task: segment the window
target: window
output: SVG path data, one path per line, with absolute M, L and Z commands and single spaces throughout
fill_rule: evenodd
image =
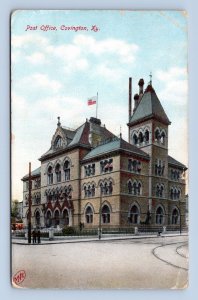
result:
M 148 143 L 149 141 L 149 131 L 147 129 L 145 132 L 145 142 Z
M 66 209 L 64 209 L 63 214 L 63 221 L 64 225 L 68 226 L 69 224 L 69 217 L 68 210 Z
M 128 183 L 128 193 L 131 194 L 132 194 L 132 182 L 130 180 Z
M 62 147 L 63 143 L 62 142 L 62 138 L 59 136 L 57 136 L 57 137 L 54 144 L 55 148 L 59 148 Z
M 36 179 L 35 179 L 34 183 L 34 187 L 35 189 L 40 188 L 40 178 Z
M 66 198 L 67 199 L 71 200 L 72 198 L 72 187 L 70 184 L 68 187 L 67 185 L 64 189 L 64 193 Z
M 163 130 L 161 134 L 161 139 L 160 140 L 163 145 L 165 142 L 165 132 Z
M 84 195 L 85 199 L 87 197 L 94 197 L 95 195 L 95 184 L 87 184 L 89 185 L 85 185 L 84 188 Z
M 132 172 L 139 173 L 141 172 L 141 162 L 139 160 L 129 159 L 128 162 L 128 170 Z
M 160 134 L 159 129 L 156 129 L 155 134 L 155 141 L 157 141 L 157 143 L 160 139 Z
M 177 181 L 181 178 L 181 172 L 179 170 L 171 169 L 171 179 Z
M 95 164 L 91 164 L 91 165 L 84 166 L 85 176 L 86 177 L 87 176 L 91 176 L 95 175 Z
M 57 183 L 60 182 L 61 182 L 61 169 L 60 164 L 57 164 L 55 170 L 56 175 L 56 179 Z
M 113 159 L 108 159 L 110 160 L 101 161 L 100 164 L 101 173 L 105 173 L 112 172 L 113 170 Z
M 110 210 L 108 206 L 106 205 L 105 204 L 102 208 L 102 223 L 107 224 L 105 223 L 110 223 Z
M 181 189 L 180 188 L 172 187 L 171 186 L 170 193 L 170 197 L 173 201 L 174 200 L 180 199 L 181 195 Z
M 142 193 L 142 186 L 141 182 L 138 182 L 129 180 L 127 185 L 128 187 L 128 193 L 134 195 L 141 195 Z
M 134 205 L 131 207 L 131 211 L 130 209 L 128 220 L 129 218 L 129 223 L 136 224 L 140 223 L 139 222 L 139 210 L 136 205 Z
M 179 218 L 179 213 L 177 209 L 175 208 L 174 207 L 172 214 L 172 221 L 171 219 L 172 224 L 178 224 Z
M 162 208 L 161 207 L 158 207 L 157 211 L 156 209 L 156 224 L 163 224 L 164 218 L 164 212 Z
M 163 198 L 164 196 L 164 186 L 159 184 L 156 186 L 156 197 Z
M 86 209 L 85 215 L 86 221 L 86 223 L 91 224 L 89 223 L 93 223 L 93 212 L 91 207 L 89 205 Z
M 48 171 L 48 184 L 53 184 L 53 171 L 52 166 L 49 166 Z
M 132 138 L 134 146 L 135 144 L 136 146 L 138 142 L 138 138 L 136 134 L 133 134 L 133 138 Z
M 70 180 L 70 162 L 67 160 L 66 160 L 63 167 L 65 176 L 65 181 Z
M 36 222 L 36 226 L 40 226 L 40 213 L 37 209 L 35 216 L 35 222 L 36 220 L 35 224 Z
M 159 176 L 163 176 L 164 174 L 165 166 L 165 162 L 162 162 L 162 161 L 158 159 L 157 161 L 156 159 L 155 168 L 155 175 Z
M 142 132 L 140 132 L 138 137 L 140 145 L 141 144 L 142 144 L 144 139 L 143 136 Z

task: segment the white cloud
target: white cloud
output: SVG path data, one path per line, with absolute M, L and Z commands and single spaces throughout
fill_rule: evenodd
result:
M 46 37 L 40 35 L 35 33 L 34 34 L 28 33 L 26 33 L 22 35 L 12 35 L 11 43 L 12 47 L 17 48 L 25 48 L 29 46 L 31 44 L 42 46 L 44 46 L 48 45 L 49 41 Z
M 100 55 L 105 54 L 116 55 L 120 60 L 120 62 L 125 63 L 130 63 L 134 62 L 136 54 L 139 48 L 136 44 L 131 44 L 119 39 L 111 39 L 97 40 L 92 37 L 84 35 L 79 35 L 74 38 L 74 44 L 82 48 L 83 52 L 86 52 L 91 53 L 95 55 Z
M 185 68 L 173 67 L 174 68 L 170 68 L 167 72 L 159 70 L 156 73 L 156 77 L 163 85 L 163 87 L 158 93 L 161 99 L 163 99 L 166 101 L 174 103 L 177 107 L 177 105 L 182 106 L 187 105 L 188 91 L 187 71 Z
M 23 78 L 21 81 L 21 85 L 24 85 L 22 84 L 43 90 L 47 91 L 49 90 L 56 93 L 57 92 L 61 89 L 62 85 L 58 80 L 49 79 L 51 78 L 47 75 L 43 73 L 34 73 L 27 78 Z
M 41 64 L 46 62 L 46 56 L 41 52 L 36 52 L 31 55 L 25 57 L 26 60 L 32 64 Z

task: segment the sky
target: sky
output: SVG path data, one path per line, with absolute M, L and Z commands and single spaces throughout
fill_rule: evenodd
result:
M 28 173 L 28 163 L 32 162 L 32 170 L 40 166 L 38 158 L 50 148 L 52 138 L 57 126 L 57 117 L 60 116 L 61 125 L 74 129 L 84 123 L 86 119 L 96 115 L 96 106 L 87 106 L 87 98 L 98 95 L 98 116 L 110 131 L 118 135 L 121 129 L 123 139 L 128 140 L 128 85 L 129 77 L 132 77 L 132 95 L 138 92 L 138 82 L 140 78 L 144 79 L 146 87 L 150 79 L 149 75 L 152 71 L 152 83 L 160 101 L 172 123 L 169 127 L 169 154 L 186 165 L 188 164 L 188 141 L 187 137 L 188 115 L 188 80 L 187 57 L 187 18 L 184 11 L 89 11 L 74 10 L 70 11 L 30 11 L 17 11 L 13 13 L 11 21 L 11 80 L 12 160 L 12 198 L 22 201 L 22 183 L 21 178 Z M 70 27 L 76 30 L 61 30 Z

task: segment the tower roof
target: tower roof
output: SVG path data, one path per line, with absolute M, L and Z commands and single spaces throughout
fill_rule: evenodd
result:
M 134 124 L 151 118 L 155 118 L 167 125 L 171 124 L 171 123 L 166 114 L 159 100 L 155 91 L 152 86 L 153 85 L 148 85 L 136 109 L 130 119 L 130 120 L 129 124 Z

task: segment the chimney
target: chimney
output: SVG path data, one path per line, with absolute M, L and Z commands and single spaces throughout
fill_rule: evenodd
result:
M 130 122 L 132 107 L 132 79 L 130 76 L 129 81 L 129 122 Z
M 135 111 L 138 105 L 139 101 L 139 96 L 140 95 L 136 94 L 134 96 L 134 108 L 133 113 Z
M 139 97 L 140 99 L 138 100 L 141 100 L 142 94 L 143 96 L 144 90 L 143 91 L 144 87 L 144 80 L 141 78 L 139 81 L 138 86 L 139 84 Z
M 61 126 L 60 117 L 58 115 L 57 119 L 58 119 L 57 127 L 60 127 Z

